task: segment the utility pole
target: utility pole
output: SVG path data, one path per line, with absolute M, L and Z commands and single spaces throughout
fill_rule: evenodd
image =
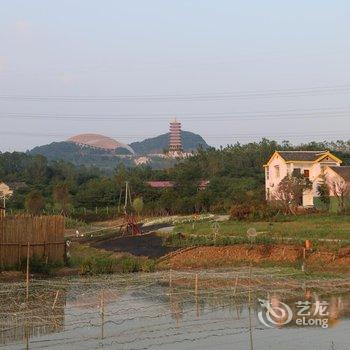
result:
M 124 210 L 124 214 L 127 214 L 127 209 L 128 199 L 128 195 L 129 183 L 127 180 L 125 183 L 125 195 Z
M 125 183 L 125 193 L 124 210 L 124 214 L 127 214 L 127 209 L 128 201 L 130 205 L 132 205 L 131 196 L 130 188 L 129 183 L 127 180 Z

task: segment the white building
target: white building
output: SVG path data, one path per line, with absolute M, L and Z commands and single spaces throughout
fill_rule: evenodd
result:
M 276 151 L 265 166 L 265 178 L 266 200 L 274 200 L 275 198 L 276 191 L 282 179 L 289 175 L 298 173 L 308 178 L 312 184 L 312 189 L 304 192 L 301 205 L 305 207 L 310 207 L 314 206 L 314 198 L 319 196 L 317 192 L 317 188 L 327 167 L 340 167 L 342 162 L 339 158 L 327 151 Z

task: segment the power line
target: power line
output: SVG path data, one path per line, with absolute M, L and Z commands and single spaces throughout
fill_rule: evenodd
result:
M 228 99 L 270 98 L 275 97 L 292 97 L 305 96 L 328 95 L 350 93 L 350 85 L 342 85 L 340 86 L 333 86 L 314 87 L 299 89 L 261 90 L 240 91 L 232 92 L 182 94 L 154 95 L 130 95 L 108 96 L 86 95 L 87 96 L 59 95 L 42 96 L 36 95 L 0 95 L 0 100 L 29 101 L 52 102 L 58 101 L 61 102 L 134 102 L 152 102 L 157 101 L 161 102 L 176 101 L 218 101 Z
M 139 114 L 110 114 L 106 115 L 94 114 L 68 114 L 64 115 L 44 114 L 11 113 L 0 115 L 0 119 L 33 119 L 82 120 L 86 121 L 117 120 L 156 120 L 169 119 L 173 114 L 184 120 L 198 119 L 203 120 L 213 120 L 214 116 L 216 120 L 237 120 L 241 121 L 248 120 L 275 119 L 284 119 L 295 118 L 299 119 L 330 118 L 342 118 L 350 116 L 350 109 L 338 108 L 324 108 L 322 109 L 314 109 L 298 110 L 298 109 L 282 111 L 270 111 L 236 112 L 221 112 L 199 113 L 190 113 L 186 114 L 178 113 Z
M 282 137 L 318 137 L 323 136 L 327 137 L 332 136 L 338 137 L 342 136 L 346 137 L 350 137 L 349 132 L 331 131 L 326 132 L 314 133 L 305 132 L 296 133 L 282 133 L 278 132 L 274 133 L 269 132 L 254 133 L 249 132 L 243 133 L 233 133 L 229 135 L 221 134 L 215 134 L 203 135 L 204 138 L 210 139 L 235 139 L 244 137 L 249 138 L 259 137 L 262 138 L 276 137 L 280 139 Z M 30 132 L 22 132 L 4 131 L 0 131 L 0 135 L 14 135 L 18 136 L 39 137 L 58 137 L 62 138 L 71 136 L 72 135 L 64 134 L 38 133 Z M 151 138 L 152 136 L 145 134 L 130 134 L 126 135 L 125 134 L 121 135 L 114 135 L 110 137 L 117 139 L 130 138 Z

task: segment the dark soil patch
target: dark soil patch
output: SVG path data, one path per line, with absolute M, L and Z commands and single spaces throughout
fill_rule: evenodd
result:
M 96 248 L 104 249 L 109 251 L 120 252 L 126 252 L 136 256 L 143 256 L 151 258 L 158 258 L 171 252 L 178 248 L 164 247 L 162 238 L 158 236 L 154 233 L 149 234 L 145 234 L 138 236 L 130 236 L 120 237 L 94 243 L 92 246 Z

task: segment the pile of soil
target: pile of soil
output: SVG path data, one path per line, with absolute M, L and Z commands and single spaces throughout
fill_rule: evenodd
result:
M 136 256 L 143 256 L 153 258 L 158 258 L 167 254 L 177 249 L 163 246 L 163 242 L 162 238 L 153 233 L 136 236 L 127 236 L 110 239 L 98 242 L 92 244 L 93 247 L 115 252 L 124 252 L 129 253 Z
M 235 246 L 212 247 L 198 247 L 170 255 L 163 263 L 164 265 L 175 269 L 216 267 L 233 265 L 240 263 L 252 263 L 255 265 L 266 263 L 287 264 L 301 264 L 303 260 L 303 248 L 299 246 L 285 245 L 259 245 L 255 246 L 245 245 L 233 245 Z M 345 248 L 336 254 L 325 251 L 310 251 L 306 253 L 306 265 L 321 269 L 336 270 L 341 270 L 345 272 L 350 272 L 350 248 Z

